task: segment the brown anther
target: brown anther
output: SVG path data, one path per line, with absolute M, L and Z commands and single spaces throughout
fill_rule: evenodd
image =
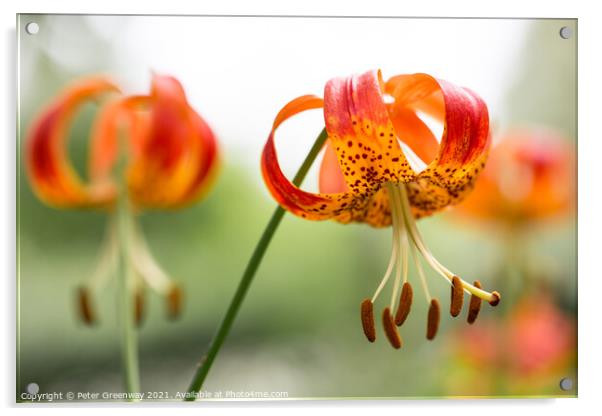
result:
M 437 299 L 432 299 L 430 305 L 428 313 L 427 328 L 427 332 L 426 336 L 428 340 L 432 340 L 436 335 L 438 330 L 440 318 L 440 305 Z
M 374 317 L 373 310 L 373 304 L 370 299 L 365 299 L 361 304 L 361 318 L 363 330 L 365 335 L 369 342 L 374 342 L 376 338 Z
M 80 287 L 78 290 L 78 309 L 80 317 L 85 324 L 90 326 L 95 324 L 96 320 L 91 303 L 90 295 L 86 287 Z
M 467 321 L 470 324 L 474 323 L 479 313 L 482 302 L 482 300 L 479 296 L 471 295 L 468 314 Z M 482 286 L 478 280 L 474 281 L 473 285 L 481 290 Z
M 387 337 L 392 346 L 396 349 L 400 349 L 402 344 L 401 338 L 395 325 L 393 319 L 393 317 L 389 308 L 390 307 L 386 307 L 383 312 L 382 318 L 384 330 Z
M 396 313 L 395 320 L 395 324 L 400 327 L 405 321 L 410 311 L 413 299 L 413 290 L 411 285 L 409 282 L 405 282 L 402 288 L 399 305 Z
M 457 276 L 454 276 L 452 280 L 451 292 L 451 296 L 450 313 L 452 317 L 456 317 L 460 314 L 463 304 L 464 293 L 461 279 Z
M 145 301 L 144 292 L 138 289 L 134 295 L 134 310 L 135 322 L 137 326 L 141 326 L 143 322 Z
M 492 295 L 493 299 L 489 301 L 489 304 L 492 306 L 497 306 L 499 303 L 501 299 L 501 295 L 496 291 L 494 291 L 490 294 Z
M 176 319 L 180 316 L 182 303 L 183 294 L 181 288 L 177 284 L 172 284 L 166 299 L 167 301 L 167 314 L 169 319 Z

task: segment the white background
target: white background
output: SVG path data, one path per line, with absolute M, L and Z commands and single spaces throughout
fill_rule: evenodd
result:
M 5 132 L 2 138 L 2 196 L 0 229 L 4 230 L 0 262 L 5 268 L 3 283 L 2 358 L 0 385 L 4 405 L 31 411 L 31 405 L 14 405 L 15 377 L 15 155 L 16 52 L 15 17 L 16 12 L 171 14 L 257 14 L 434 16 L 457 17 L 544 17 L 579 18 L 579 306 L 579 399 L 547 400 L 500 400 L 372 402 L 344 402 L 204 403 L 201 409 L 188 409 L 197 412 L 223 413 L 235 411 L 256 413 L 281 412 L 300 414 L 319 410 L 331 412 L 343 407 L 346 414 L 366 414 L 373 407 L 382 412 L 469 414 L 505 415 L 509 412 L 543 412 L 547 415 L 599 413 L 600 359 L 600 298 L 602 277 L 597 265 L 599 243 L 596 238 L 600 228 L 596 214 L 602 212 L 600 201 L 600 184 L 595 180 L 602 177 L 601 164 L 596 158 L 601 153 L 600 110 L 600 48 L 602 15 L 595 9 L 595 2 L 559 1 L 453 1 L 389 2 L 373 0 L 360 2 L 297 1 L 287 5 L 277 1 L 208 1 L 196 3 L 172 0 L 164 1 L 126 2 L 122 0 L 106 0 L 86 3 L 79 1 L 55 0 L 51 2 L 40 1 L 2 2 L 2 87 L 3 95 L 0 106 L 0 120 Z M 47 406 L 42 410 L 55 413 L 93 411 L 106 413 L 107 409 L 99 410 L 63 405 Z M 162 414 L 167 410 L 156 405 L 146 407 L 141 411 Z M 112 408 L 125 406 L 105 405 Z
M 20 23 L 23 27 L 32 21 L 41 23 L 40 32 L 35 36 L 27 35 L 21 28 L 20 94 L 22 114 L 40 104 L 39 79 L 36 75 L 40 48 L 66 72 L 76 74 L 98 73 L 99 68 L 98 51 L 90 45 L 89 37 L 72 36 L 86 24 L 90 25 L 95 36 L 110 44 L 111 69 L 108 74 L 127 93 L 144 93 L 148 88 L 152 72 L 173 75 L 182 82 L 189 102 L 205 118 L 217 135 L 225 164 L 244 165 L 259 189 L 264 188 L 258 165 L 269 129 L 278 110 L 294 97 L 306 94 L 323 95 L 324 84 L 331 78 L 380 68 L 385 79 L 400 74 L 423 72 L 475 91 L 487 104 L 494 130 L 506 125 L 508 109 L 505 99 L 508 88 L 520 77 L 526 37 L 540 21 L 509 19 L 360 19 L 255 18 L 164 16 L 52 16 L 41 20 L 36 16 L 23 15 Z M 279 129 L 277 145 L 280 162 L 286 174 L 291 178 L 323 124 L 322 111 L 313 111 L 292 118 Z M 555 32 L 558 48 L 572 57 L 574 41 L 564 41 Z M 317 162 L 303 189 L 317 191 Z M 557 22 L 558 27 L 567 24 L 574 27 L 573 21 Z M 436 122 L 434 131 L 440 136 L 442 127 Z M 571 138 L 573 131 L 564 133 Z

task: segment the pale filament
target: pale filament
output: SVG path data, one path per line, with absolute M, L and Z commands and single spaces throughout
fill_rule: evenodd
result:
M 389 196 L 393 233 L 393 244 L 390 261 L 384 276 L 371 300 L 373 304 L 389 280 L 395 269 L 395 278 L 390 303 L 390 310 L 393 311 L 399 296 L 400 287 L 401 280 L 407 282 L 408 268 L 408 257 L 409 241 L 402 215 L 401 207 L 395 196 L 396 190 L 394 185 L 390 183 L 386 185 Z
M 136 226 L 132 224 L 131 236 L 132 240 L 131 251 L 132 261 L 137 272 L 152 289 L 161 294 L 167 294 L 172 286 L 172 281 L 154 259 L 145 240 L 140 234 Z
M 400 282 L 403 273 L 403 281 L 407 282 L 408 262 L 408 249 L 409 241 L 402 215 L 402 212 L 395 196 L 396 191 L 395 186 L 391 185 L 388 189 L 390 193 L 390 203 L 392 207 L 392 215 L 394 215 L 396 219 L 393 229 L 394 235 L 397 235 L 398 240 L 400 243 L 400 251 L 398 252 L 397 263 L 396 277 L 390 303 L 390 310 L 394 312 L 396 303 L 399 298 Z
M 399 239 L 397 233 L 393 233 L 393 244 L 390 260 L 384 276 L 381 281 L 372 298 L 371 301 L 373 304 L 386 284 L 393 270 L 394 265 L 396 264 L 396 260 L 398 253 Z M 397 220 L 396 216 L 392 214 L 393 227 L 395 230 L 395 225 L 397 224 Z M 390 207 L 393 209 L 393 206 Z
M 430 291 L 428 285 L 425 274 L 416 252 L 414 245 L 408 242 L 408 246 L 409 246 L 412 252 L 414 262 L 421 281 L 421 283 L 427 302 L 430 303 L 431 299 Z M 402 196 L 398 187 L 393 185 L 392 202 L 398 207 L 396 211 L 400 213 L 400 221 L 405 224 L 404 235 L 405 233 L 406 241 L 409 233 L 412 237 L 411 231 L 407 224 L 405 217 L 405 212 L 404 207 L 402 201 Z M 407 270 L 407 263 L 406 268 Z
M 455 275 L 441 264 L 434 256 L 426 246 L 419 232 L 412 214 L 405 184 L 399 184 L 396 193 L 400 203 L 406 228 L 414 244 L 420 253 L 431 266 L 436 271 L 450 283 Z M 497 299 L 493 294 L 478 288 L 461 279 L 460 280 L 465 291 L 489 302 Z
M 95 270 L 89 282 L 89 287 L 91 291 L 101 291 L 106 285 L 111 275 L 116 270 L 118 256 L 116 232 L 114 220 L 110 218 L 106 228 L 105 234 Z

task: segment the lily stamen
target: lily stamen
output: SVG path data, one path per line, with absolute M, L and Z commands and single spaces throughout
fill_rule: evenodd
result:
M 361 305 L 361 320 L 364 333 L 366 337 L 370 342 L 374 342 L 376 337 L 375 332 L 375 327 L 373 309 L 373 302 L 369 299 L 365 299 Z
M 460 277 L 454 276 L 452 280 L 451 294 L 450 309 L 450 313 L 452 317 L 456 317 L 460 314 L 463 304 L 463 297 L 464 293 Z
M 129 221 L 130 227 L 127 234 L 128 245 L 130 246 L 129 255 L 136 277 L 128 283 L 128 290 L 133 298 L 135 321 L 140 326 L 144 316 L 144 290 L 147 286 L 166 299 L 168 318 L 175 319 L 180 314 L 182 297 L 181 288 L 172 281 L 159 265 L 152 254 L 144 237 L 135 222 L 135 218 L 132 214 Z M 109 219 L 96 270 L 87 284 L 79 289 L 77 298 L 79 314 L 83 322 L 91 326 L 95 321 L 95 315 L 91 301 L 92 295 L 100 292 L 117 270 L 118 250 L 116 224 L 113 218 Z
M 91 325 L 95 324 L 96 320 L 95 316 L 94 311 L 91 304 L 90 294 L 88 288 L 83 286 L 78 289 L 78 308 L 80 316 L 83 322 L 87 325 Z
M 470 324 L 474 323 L 479 313 L 482 301 L 482 299 L 476 296 L 472 295 L 470 299 L 469 309 L 467 318 L 467 322 Z M 477 288 L 481 288 L 481 283 L 477 280 L 473 283 Z
M 117 265 L 118 257 L 118 249 L 116 228 L 113 220 L 110 219 L 105 231 L 105 235 L 101 244 L 101 248 L 98 256 L 97 265 L 87 285 L 91 292 L 100 292 L 105 287 Z
M 167 274 L 161 267 L 155 259 L 151 252 L 147 242 L 136 224 L 133 224 L 131 229 L 132 239 L 132 248 L 131 252 L 132 258 L 132 263 L 145 284 L 160 295 L 165 298 L 168 318 L 173 319 L 178 317 L 181 311 L 182 295 L 182 290 Z
M 481 300 L 487 300 L 493 307 L 499 303 L 500 295 L 496 292 L 487 292 L 481 289 L 480 283 L 470 284 L 466 282 L 442 265 L 434 256 L 426 246 L 419 232 L 412 214 L 407 191 L 405 184 L 395 184 L 390 182 L 385 185 L 389 196 L 393 233 L 393 247 L 390 260 L 385 274 L 375 294 L 369 303 L 371 315 L 373 304 L 391 276 L 394 267 L 396 275 L 393 287 L 390 305 L 383 313 L 383 324 L 387 337 L 394 348 L 401 348 L 400 338 L 395 325 L 400 326 L 407 318 L 411 303 L 412 295 L 408 280 L 408 250 L 411 251 L 429 308 L 427 323 L 427 339 L 432 340 L 437 333 L 440 317 L 440 306 L 439 301 L 431 296 L 425 273 L 420 262 L 417 252 L 421 254 L 430 266 L 450 284 L 451 288 L 450 314 L 455 318 L 462 311 L 464 292 L 471 294 L 469 315 L 471 324 L 476 318 Z M 365 334 L 372 343 L 373 334 L 368 324 L 368 311 L 366 301 L 362 305 L 362 320 Z M 399 307 L 394 320 L 391 312 L 399 299 Z M 402 295 L 399 294 L 402 277 L 404 282 Z M 389 324 L 393 325 L 394 331 Z
M 387 337 L 392 346 L 396 349 L 400 349 L 402 345 L 402 341 L 392 316 L 391 311 L 387 306 L 383 311 L 383 315 L 382 317 L 384 330 Z
M 172 285 L 172 281 L 156 261 L 151 253 L 147 243 L 138 228 L 134 225 L 131 230 L 132 236 L 132 261 L 135 268 L 148 286 L 161 295 L 166 296 L 171 289 Z
M 402 325 L 405 321 L 410 311 L 413 299 L 413 290 L 411 285 L 409 282 L 405 282 L 403 286 L 400 298 L 399 305 L 395 318 L 395 323 L 398 327 Z
M 393 247 L 391 257 L 388 265 L 385 274 L 371 299 L 371 302 L 374 303 L 380 294 L 380 293 L 386 284 L 391 274 L 396 263 L 397 253 L 397 241 L 395 238 L 393 242 Z
M 437 299 L 432 299 L 429 307 L 427 323 L 427 331 L 426 336 L 428 340 L 433 340 L 438 330 L 440 318 L 440 307 L 439 303 Z
M 402 211 L 408 232 L 419 252 L 431 266 L 435 270 L 451 284 L 456 275 L 449 270 L 438 261 L 426 246 L 418 230 L 411 212 L 406 186 L 400 183 L 397 188 L 399 191 L 398 195 L 401 200 Z M 488 292 L 474 286 L 460 278 L 463 289 L 468 293 L 479 297 L 494 306 L 498 304 L 501 297 L 498 292 Z
M 404 225 L 400 215 L 399 207 L 395 205 L 391 205 L 391 213 L 393 229 L 393 240 L 395 241 L 394 250 L 394 256 L 396 257 L 396 261 L 395 265 L 396 269 L 395 273 L 396 275 L 395 279 L 389 307 L 390 311 L 394 311 L 395 305 L 398 295 L 401 277 L 402 266 L 402 262 L 405 269 L 404 278 L 404 283 L 407 279 L 407 245 L 408 243 L 406 234 L 404 229 Z M 388 192 L 393 192 L 393 189 L 388 189 Z
M 113 221 L 110 221 L 105 233 L 98 256 L 97 265 L 91 277 L 86 284 L 80 287 L 77 294 L 77 310 L 82 321 L 87 325 L 91 325 L 96 322 L 95 313 L 92 303 L 92 296 L 101 292 L 105 287 L 117 266 L 118 254 L 118 247 L 115 227 Z
M 171 288 L 167 296 L 167 310 L 168 316 L 171 320 L 178 318 L 181 312 L 182 300 L 183 295 L 180 287 L 174 283 L 173 283 Z
M 412 244 L 411 249 L 413 258 L 421 283 L 426 300 L 427 304 L 430 304 L 432 298 L 430 292 L 424 271 L 421 263 L 415 248 Z
M 399 298 L 400 285 L 402 277 L 404 284 L 407 283 L 408 277 L 408 249 L 409 244 L 406 231 L 402 229 L 400 232 L 399 238 L 401 242 L 401 246 L 399 250 L 397 264 L 396 277 L 394 286 L 391 298 L 390 307 L 391 311 L 395 310 L 396 302 Z
M 400 252 L 397 255 L 396 267 L 395 274 L 395 278 L 393 288 L 391 295 L 390 305 L 389 307 L 392 312 L 398 298 L 398 294 L 400 289 L 400 283 L 402 275 L 402 257 L 403 261 L 404 267 L 408 260 L 403 257 L 404 248 L 405 244 L 403 236 L 400 236 L 400 240 L 402 241 Z

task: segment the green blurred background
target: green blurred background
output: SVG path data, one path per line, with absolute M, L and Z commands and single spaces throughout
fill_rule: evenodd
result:
M 289 397 L 423 397 L 488 395 L 513 396 L 575 395 L 576 389 L 564 392 L 558 388 L 559 377 L 576 377 L 576 350 L 565 366 L 545 375 L 534 391 L 512 375 L 490 391 L 481 392 L 479 371 L 470 376 L 451 348 L 465 319 L 452 320 L 444 314 L 437 340 L 428 342 L 424 339 L 426 306 L 418 293 L 411 315 L 401 332 L 405 342 L 402 351 L 394 351 L 381 335 L 375 345 L 366 342 L 359 323 L 359 302 L 372 294 L 384 271 L 390 251 L 390 232 L 361 225 L 342 226 L 333 222 L 311 222 L 287 215 L 273 240 L 233 328 L 203 388 L 209 391 L 285 391 Z M 165 318 L 163 299 L 150 293 L 145 322 L 139 331 L 142 391 L 184 391 L 225 311 L 247 261 L 275 205 L 255 177 L 258 160 L 240 162 L 240 158 L 225 156 L 216 185 L 204 201 L 182 211 L 143 213 L 141 224 L 154 254 L 166 271 L 182 284 L 186 294 L 182 319 L 172 322 Z M 122 391 L 119 331 L 115 282 L 94 299 L 101 325 L 89 329 L 77 319 L 74 290 L 92 274 L 107 218 L 99 212 L 49 209 L 34 197 L 21 165 L 18 174 L 18 270 L 19 302 L 18 390 L 23 391 L 29 382 L 40 384 L 40 392 L 63 391 Z M 576 142 L 576 45 L 558 47 L 558 30 L 562 21 L 532 21 L 519 52 L 511 84 L 503 86 L 503 116 L 491 115 L 498 129 L 516 125 L 540 124 L 557 129 Z M 70 18 L 79 43 L 94 52 L 75 70 L 49 54 L 48 43 L 23 38 L 22 25 L 33 19 L 45 30 L 53 17 L 22 16 L 20 24 L 20 148 L 28 126 L 37 111 L 74 78 L 91 73 L 116 73 L 125 65 L 112 54 L 113 41 L 99 36 L 82 17 Z M 490 227 L 460 223 L 448 213 L 420 221 L 419 225 L 430 248 L 444 265 L 469 279 L 478 278 L 489 287 L 504 289 L 502 245 Z M 576 218 L 567 218 L 532 229 L 524 246 L 551 289 L 562 313 L 572 320 L 576 320 Z M 80 113 L 71 132 L 69 152 L 78 171 L 85 177 L 87 143 L 86 135 L 97 107 L 91 103 Z M 480 320 L 501 320 L 519 297 L 506 296 L 503 309 L 484 308 Z M 446 303 L 449 288 L 429 269 L 430 289 Z M 568 21 L 576 31 L 577 21 Z

